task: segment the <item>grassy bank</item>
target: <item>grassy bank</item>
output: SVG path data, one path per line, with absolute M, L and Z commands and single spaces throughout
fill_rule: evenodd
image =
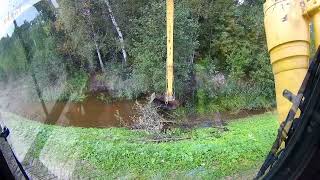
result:
M 101 129 L 91 129 L 68 127 L 62 127 L 45 125 L 24 119 L 15 115 L 3 112 L 2 115 L 5 124 L 11 129 L 10 142 L 14 147 L 19 159 L 26 161 L 33 159 L 38 159 L 53 173 L 62 178 L 75 178 L 94 177 L 103 179 L 119 177 L 131 179 L 143 179 L 147 178 L 164 179 L 180 179 L 199 177 L 205 179 L 218 179 L 227 176 L 231 176 L 240 172 L 252 169 L 257 169 L 262 162 L 271 145 L 274 140 L 278 126 L 275 115 L 270 113 L 230 122 L 228 126 L 229 131 L 221 132 L 213 128 L 201 128 L 188 131 L 176 130 L 169 132 L 171 136 L 185 138 L 185 140 L 170 142 L 156 143 L 149 140 L 150 135 L 140 131 L 133 131 L 121 128 Z

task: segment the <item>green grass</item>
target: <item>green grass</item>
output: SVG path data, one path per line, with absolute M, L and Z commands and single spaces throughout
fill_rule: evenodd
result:
M 89 128 L 91 129 L 68 127 L 62 127 L 45 125 L 24 119 L 15 115 L 8 113 L 2 113 L 3 119 L 7 119 L 6 124 L 11 130 L 11 136 L 18 142 L 27 142 L 31 140 L 35 141 L 32 145 L 32 157 L 46 159 L 48 163 L 65 164 L 69 162 L 75 162 L 72 175 L 79 178 L 90 176 L 103 179 L 107 177 L 113 178 L 144 179 L 181 179 L 198 177 L 202 179 L 218 179 L 227 176 L 233 175 L 251 169 L 258 169 L 275 138 L 278 126 L 275 114 L 270 113 L 230 122 L 228 126 L 229 131 L 221 133 L 216 129 L 212 128 L 201 128 L 190 131 L 174 130 L 170 132 L 172 136 L 187 137 L 191 139 L 173 142 L 155 143 L 145 140 L 149 135 L 147 133 L 139 131 L 133 131 L 121 128 L 99 129 Z M 34 137 L 37 132 L 38 136 Z

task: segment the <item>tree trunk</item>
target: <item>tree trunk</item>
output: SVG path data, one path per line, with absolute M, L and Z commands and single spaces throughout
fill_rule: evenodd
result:
M 93 24 L 91 24 L 91 27 L 93 35 L 93 39 L 95 46 L 99 61 L 102 72 L 105 72 L 105 70 L 101 55 L 99 46 L 96 37 L 97 39 L 97 36 L 95 32 L 95 30 L 93 26 Z M 91 19 L 91 17 L 90 19 L 89 17 L 90 23 L 92 22 Z
M 121 47 L 121 49 L 123 56 L 123 60 L 124 62 L 122 63 L 126 64 L 127 60 L 127 55 L 124 44 L 124 40 L 123 35 L 121 31 L 119 25 L 118 27 L 118 23 L 117 23 L 112 10 L 111 6 L 109 2 L 109 0 L 105 0 L 105 2 L 107 5 L 109 13 L 109 15 L 114 26 L 117 32 Z
M 97 41 L 96 43 L 96 39 L 94 42 L 95 44 L 96 50 L 99 60 L 100 66 L 102 70 L 102 72 L 105 72 L 105 70 L 101 55 L 99 47 Z

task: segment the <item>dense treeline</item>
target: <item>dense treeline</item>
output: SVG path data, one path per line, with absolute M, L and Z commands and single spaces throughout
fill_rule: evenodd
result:
M 165 92 L 166 31 L 165 16 L 165 1 L 156 0 L 152 1 L 142 0 L 96 0 L 59 0 L 59 8 L 55 8 L 46 0 L 36 3 L 35 7 L 39 15 L 34 19 L 17 26 L 11 36 L 3 37 L 0 42 L 0 79 L 8 83 L 21 79 L 30 69 L 34 70 L 45 99 L 50 100 L 55 99 L 59 96 L 60 100 L 64 100 L 71 92 L 71 100 L 78 101 L 83 100 L 90 88 L 89 84 L 93 81 L 99 81 L 113 98 L 133 99 L 156 92 L 160 94 Z M 274 103 L 273 80 L 272 72 L 269 63 L 263 26 L 263 1 L 246 0 L 240 3 L 234 0 L 176 0 L 174 52 L 175 64 L 175 91 L 177 99 L 183 102 L 185 107 L 194 109 L 201 113 L 220 111 L 271 107 Z M 62 89 L 67 90 L 66 96 L 61 95 Z M 22 41 L 26 44 L 27 48 L 22 47 Z M 20 38 L 16 32 L 21 32 Z M 32 60 L 27 62 L 27 56 Z

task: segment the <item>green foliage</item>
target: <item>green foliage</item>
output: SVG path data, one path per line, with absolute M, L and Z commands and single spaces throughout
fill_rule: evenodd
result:
M 20 77 L 23 73 L 25 69 L 26 65 L 26 60 L 24 52 L 17 37 L 13 36 L 12 38 L 6 37 L 1 39 L 0 42 L 0 60 L 1 58 L 0 65 L 0 80 L 5 81 L 15 79 Z
M 201 30 L 199 34 L 200 46 L 199 52 L 202 57 L 196 62 L 197 93 L 197 110 L 199 113 L 210 112 L 258 108 L 269 108 L 274 106 L 274 84 L 272 71 L 267 50 L 263 25 L 263 8 L 261 2 L 244 1 L 244 3 L 240 5 L 231 0 L 223 1 L 211 1 L 201 0 L 199 1 L 190 1 L 190 5 L 193 9 L 194 13 L 199 19 Z M 221 84 L 214 82 L 215 77 L 222 74 L 224 76 L 225 82 Z
M 196 94 L 197 98 L 197 113 L 202 114 L 223 111 L 236 111 L 244 109 L 270 108 L 274 106 L 273 89 L 269 86 L 273 87 L 272 74 L 266 73 L 267 70 L 252 72 L 253 76 L 252 78 L 244 78 L 246 79 L 238 78 L 240 74 L 232 74 L 228 77 L 223 76 L 215 71 L 215 65 L 208 65 L 213 62 L 208 58 L 205 58 L 198 62 L 196 66 L 197 84 L 198 85 Z M 267 69 L 271 70 L 269 66 L 263 66 Z M 237 68 L 237 63 L 232 67 Z M 213 77 L 221 77 L 217 79 Z M 263 61 L 262 58 L 258 61 Z M 234 71 L 235 73 L 240 71 Z M 242 66 L 240 64 L 240 69 Z
M 66 93 L 68 93 L 66 96 L 66 98 L 70 98 L 68 99 L 75 102 L 82 102 L 86 97 L 87 88 L 88 76 L 85 72 L 77 72 L 72 75 L 72 77 L 67 81 L 66 85 L 67 85 L 66 89 Z
M 16 139 L 22 142 L 28 142 L 32 136 L 27 136 L 32 132 L 39 132 L 52 135 L 50 136 L 43 136 L 43 139 L 36 139 L 35 148 L 39 153 L 41 149 L 40 156 L 44 156 L 61 164 L 67 163 L 69 161 L 83 162 L 87 165 L 77 165 L 76 171 L 72 174 L 82 177 L 107 177 L 118 178 L 126 176 L 130 176 L 140 179 L 147 179 L 158 176 L 168 179 L 200 177 L 207 179 L 216 179 L 234 174 L 241 171 L 255 168 L 263 161 L 265 156 L 270 148 L 276 135 L 278 123 L 274 114 L 269 113 L 231 122 L 228 126 L 229 131 L 221 133 L 216 129 L 210 128 L 195 129 L 191 131 L 174 130 L 169 132 L 171 136 L 186 137 L 191 138 L 181 141 L 157 143 L 149 142 L 144 138 L 149 136 L 142 131 L 133 131 L 119 128 L 103 129 L 88 129 L 68 127 L 68 128 L 44 125 L 27 120 L 9 113 L 3 113 L 4 119 L 11 119 L 6 123 L 13 133 L 12 136 Z
M 102 93 L 99 93 L 99 95 L 97 95 L 97 99 L 101 100 L 101 101 L 106 103 L 109 104 L 113 102 L 112 97 L 111 99 L 110 95 Z M 120 117 L 119 113 L 118 116 Z
M 209 96 L 210 92 L 205 91 L 205 89 L 199 89 L 197 92 L 197 99 L 198 97 L 197 106 L 197 112 L 201 114 L 216 112 L 245 110 L 260 109 L 269 109 L 275 106 L 275 101 L 264 95 L 265 89 L 262 87 L 254 84 L 248 83 L 241 81 L 237 81 L 229 80 L 219 89 L 215 92 L 215 96 Z
M 66 76 L 65 63 L 63 60 L 62 56 L 59 55 L 56 49 L 57 39 L 51 35 L 51 29 L 52 22 L 43 22 L 41 16 L 33 25 L 30 29 L 29 37 L 33 40 L 32 50 L 32 54 L 31 63 L 28 63 L 29 72 L 32 69 L 35 73 L 39 86 L 44 88 L 49 87 L 53 87 L 61 81 L 64 76 Z
M 134 35 L 132 48 L 130 50 L 130 54 L 134 57 L 132 78 L 133 78 L 139 89 L 135 91 L 142 93 L 147 92 L 152 92 L 163 93 L 165 89 L 166 76 L 165 72 L 166 52 L 166 35 L 165 12 L 165 1 L 155 1 L 141 8 L 140 12 L 144 12 L 143 15 L 133 20 L 133 28 L 132 30 Z M 192 70 L 192 56 L 198 46 L 197 37 L 198 24 L 195 19 L 190 16 L 191 9 L 185 7 L 185 4 L 181 1 L 176 1 L 175 22 L 175 28 L 174 45 L 175 49 L 174 53 L 175 65 L 175 90 L 177 97 L 182 96 L 188 84 L 187 82 L 190 78 L 189 74 Z
M 20 80 L 34 72 L 44 99 L 48 101 L 70 99 L 74 101 L 82 101 L 85 97 L 87 86 L 96 76 L 100 76 L 104 86 L 112 97 L 99 97 L 103 99 L 134 99 L 153 93 L 164 94 L 166 86 L 166 11 L 165 1 L 129 0 L 109 1 L 116 21 L 123 34 L 125 47 L 128 53 L 128 63 L 124 66 L 121 61 L 121 48 L 118 36 L 105 1 L 90 1 L 60 0 L 58 9 L 53 8 L 48 1 L 42 1 L 34 5 L 39 14 L 36 18 L 17 27 L 11 36 L 0 38 L 0 80 L 4 82 Z M 263 12 L 262 1 L 256 1 L 246 0 L 241 4 L 233 0 L 175 0 L 175 7 L 174 56 L 175 78 L 174 85 L 176 98 L 182 102 L 186 109 L 193 110 L 195 106 L 198 113 L 203 113 L 232 110 L 260 108 L 268 108 L 274 105 L 274 82 L 265 40 L 265 35 L 263 27 Z M 101 62 L 98 57 L 99 51 L 101 56 Z M 28 86 L 35 86 L 32 82 Z M 34 94 L 34 99 L 39 98 Z M 20 31 L 21 37 L 17 37 Z

